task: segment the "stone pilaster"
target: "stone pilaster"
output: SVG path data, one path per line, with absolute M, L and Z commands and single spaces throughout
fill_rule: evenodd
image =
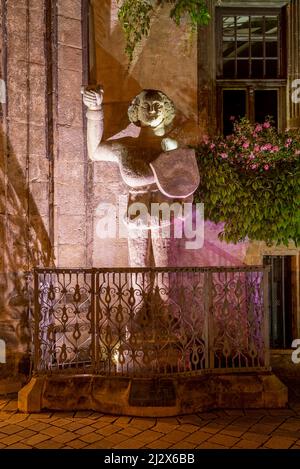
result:
M 287 92 L 288 128 L 296 128 L 300 127 L 300 103 L 294 103 L 292 100 L 292 93 L 296 89 L 292 87 L 294 80 L 300 80 L 300 0 L 291 0 L 287 8 L 287 12 L 288 16 L 287 21 L 287 35 L 288 57 L 288 83 Z M 300 82 L 298 82 L 298 88 Z

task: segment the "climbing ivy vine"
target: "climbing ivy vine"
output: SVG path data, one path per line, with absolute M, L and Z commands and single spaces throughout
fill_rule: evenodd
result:
M 204 25 L 208 24 L 210 17 L 208 10 L 207 5 L 205 0 L 118 0 L 119 6 L 118 17 L 125 35 L 126 42 L 125 51 L 131 64 L 135 48 L 141 40 L 149 34 L 151 18 L 153 13 L 166 4 L 170 4 L 170 17 L 178 26 L 184 17 L 188 18 L 192 30 L 195 30 L 198 25 Z

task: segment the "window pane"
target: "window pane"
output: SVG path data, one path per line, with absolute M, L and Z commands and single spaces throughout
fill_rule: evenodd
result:
M 252 60 L 251 64 L 252 70 L 251 78 L 263 78 L 263 60 Z
M 251 37 L 261 37 L 262 39 L 263 33 L 263 17 L 261 16 L 252 16 L 251 19 Z
M 264 55 L 263 50 L 263 42 L 255 42 L 251 43 L 251 56 L 254 58 L 263 58 Z
M 278 18 L 275 16 L 271 17 L 265 17 L 265 26 L 266 36 L 270 36 L 277 37 L 278 35 Z
M 261 123 L 265 121 L 267 116 L 272 116 L 275 122 L 276 128 L 278 125 L 278 121 L 277 98 L 277 90 L 255 90 L 255 121 Z
M 231 17 L 223 17 L 223 35 L 226 36 L 234 36 L 235 34 L 235 17 L 233 16 L 229 16 Z
M 272 41 L 270 42 L 266 42 L 266 57 L 277 57 L 278 55 L 277 42 Z
M 249 76 L 249 61 L 247 60 L 238 60 L 237 65 L 237 78 L 248 78 Z
M 277 68 L 278 70 L 278 64 L 277 60 L 266 60 L 266 78 L 276 78 L 278 77 L 278 73 Z
M 235 76 L 235 61 L 233 60 L 225 60 L 223 66 L 223 74 L 224 78 L 234 78 Z
M 239 41 L 237 43 L 237 56 L 240 57 L 246 57 L 248 58 L 250 54 L 249 53 L 249 42 L 247 41 L 243 42 Z
M 233 130 L 233 121 L 230 119 L 233 117 L 237 118 L 245 117 L 246 113 L 246 90 L 223 90 L 223 131 L 224 135 L 232 134 Z
M 225 41 L 227 42 L 223 42 L 223 57 L 226 58 L 231 58 L 229 57 L 235 58 L 235 41 Z
M 237 16 L 237 36 L 238 38 L 243 37 L 249 37 L 249 16 Z

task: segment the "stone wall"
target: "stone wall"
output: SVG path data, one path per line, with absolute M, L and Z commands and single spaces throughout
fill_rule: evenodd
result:
M 28 372 L 31 347 L 30 321 L 32 308 L 31 293 L 32 285 L 25 273 L 36 266 L 87 266 L 87 227 L 88 199 L 86 154 L 84 143 L 83 117 L 80 90 L 83 78 L 82 63 L 82 2 L 78 0 L 5 0 L 0 3 L 1 94 L 0 173 L 0 338 L 6 342 L 7 363 L 0 363 L 0 392 L 2 379 L 17 380 Z

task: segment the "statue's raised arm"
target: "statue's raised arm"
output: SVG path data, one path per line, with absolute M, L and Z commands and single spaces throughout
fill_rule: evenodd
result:
M 111 145 L 103 143 L 102 140 L 104 127 L 103 122 L 104 121 L 102 105 L 103 99 L 103 90 L 99 87 L 95 90 L 87 88 L 82 88 L 83 102 L 88 109 L 86 114 L 87 120 L 87 145 L 89 158 L 94 161 L 109 161 L 118 162 L 118 158 L 116 154 L 112 149 Z

